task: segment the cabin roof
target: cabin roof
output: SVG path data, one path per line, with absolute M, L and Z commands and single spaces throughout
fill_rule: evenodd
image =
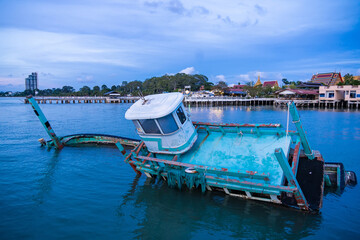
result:
M 144 119 L 154 119 L 162 117 L 167 115 L 171 113 L 181 104 L 184 97 L 182 93 L 167 93 L 163 94 L 158 94 L 145 96 L 145 101 L 144 99 L 140 99 L 133 104 L 125 113 L 125 118 L 129 120 Z

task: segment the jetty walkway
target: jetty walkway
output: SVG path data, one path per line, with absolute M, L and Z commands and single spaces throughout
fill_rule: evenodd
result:
M 87 96 L 66 96 L 58 97 L 54 96 L 50 96 L 48 97 L 34 97 L 38 104 L 57 104 L 62 103 L 60 104 L 81 103 L 133 103 L 137 101 L 140 97 L 123 97 L 113 98 L 109 97 Z M 24 103 L 29 103 L 28 98 L 24 98 Z
M 261 106 L 272 105 L 278 107 L 286 107 L 290 99 L 268 98 L 249 98 L 221 96 L 222 97 L 184 97 L 184 106 L 208 107 L 221 106 Z M 136 96 L 132 97 L 124 96 L 120 97 L 84 96 L 42 97 L 34 97 L 38 104 L 49 104 L 92 103 L 135 103 L 140 97 Z M 326 108 L 341 109 L 345 108 L 352 109 L 360 109 L 360 99 L 356 101 L 332 101 L 314 100 L 292 99 L 297 107 L 312 108 Z M 25 97 L 24 103 L 29 103 Z

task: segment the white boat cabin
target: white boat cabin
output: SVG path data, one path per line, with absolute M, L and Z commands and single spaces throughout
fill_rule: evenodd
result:
M 184 97 L 182 93 L 167 93 L 163 94 L 149 95 L 137 101 L 129 108 L 125 114 L 125 118 L 133 121 L 140 137 L 145 143 L 149 151 L 155 153 L 165 153 L 180 154 L 185 152 L 191 148 L 197 138 L 197 132 L 191 121 L 190 116 L 186 111 L 182 102 Z

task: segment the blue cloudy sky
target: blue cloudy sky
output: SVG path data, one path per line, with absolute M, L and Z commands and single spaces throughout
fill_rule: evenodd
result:
M 0 0 L 0 90 L 24 90 L 24 78 L 34 71 L 38 72 L 40 89 L 70 85 L 78 88 L 85 85 L 92 86 L 105 83 L 109 86 L 121 84 L 122 81 L 143 80 L 150 77 L 180 72 L 205 74 L 213 83 L 223 79 L 229 84 L 256 80 L 258 74 L 264 80 L 281 80 L 284 76 L 290 80 L 309 80 L 314 73 L 337 71 L 360 75 L 360 0 L 329 0 L 325 1 L 307 0 L 292 1 L 286 0 L 267 1 L 263 0 L 223 1 L 207 0 L 203 1 L 175 0 L 166 1 L 146 0 L 119 1 L 115 0 L 61 0 L 56 1 L 46 0 Z

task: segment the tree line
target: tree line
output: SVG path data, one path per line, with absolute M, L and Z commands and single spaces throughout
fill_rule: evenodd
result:
M 50 89 L 36 90 L 36 95 L 43 96 L 102 96 L 106 93 L 112 91 L 118 91 L 122 96 L 131 95 L 135 96 L 139 95 L 140 91 L 145 95 L 167 92 L 182 91 L 185 86 L 190 86 L 191 91 L 198 91 L 203 86 L 203 90 L 212 90 L 216 89 L 226 91 L 228 87 L 226 81 L 220 81 L 216 84 L 211 83 L 205 75 L 199 74 L 190 75 L 183 73 L 179 73 L 174 75 L 164 75 L 160 77 L 154 77 L 146 79 L 144 82 L 138 80 L 130 81 L 131 82 L 124 81 L 119 85 L 114 85 L 110 87 L 104 84 L 101 86 L 93 86 L 95 87 L 83 86 L 77 91 L 71 86 L 64 86 L 61 88 L 54 88 Z M 252 81 L 247 83 L 243 88 L 250 97 L 260 97 L 271 96 L 276 91 L 281 88 L 275 88 L 259 86 L 254 86 L 254 82 Z M 360 85 L 360 81 L 354 79 L 353 75 L 349 74 L 344 75 L 344 82 L 337 85 Z M 286 78 L 282 79 L 283 84 L 282 88 L 296 89 L 298 85 L 302 83 L 301 81 L 288 81 Z M 13 93 L 12 96 L 26 96 L 31 94 L 34 95 L 35 91 L 25 90 L 26 91 Z M 0 92 L 0 96 L 9 96 L 8 92 Z
M 198 91 L 203 86 L 205 90 L 211 90 L 214 85 L 205 75 L 199 74 L 190 75 L 183 73 L 179 73 L 174 75 L 164 75 L 160 77 L 154 77 L 147 79 L 143 82 L 138 80 L 130 81 L 131 82 L 124 81 L 119 85 L 114 85 L 110 87 L 104 84 L 101 86 L 96 86 L 92 87 L 86 86 L 81 87 L 77 92 L 73 86 L 63 86 L 62 88 L 42 89 L 44 90 L 37 89 L 36 91 L 36 95 L 43 96 L 102 96 L 106 93 L 112 91 L 116 91 L 123 95 L 138 95 L 140 91 L 145 95 L 158 93 L 179 91 L 183 90 L 185 86 L 190 86 L 192 91 Z M 25 90 L 26 91 L 13 93 L 13 96 L 26 96 L 31 94 L 34 95 L 35 91 Z M 4 96 L 6 92 L 0 92 L 0 96 Z

